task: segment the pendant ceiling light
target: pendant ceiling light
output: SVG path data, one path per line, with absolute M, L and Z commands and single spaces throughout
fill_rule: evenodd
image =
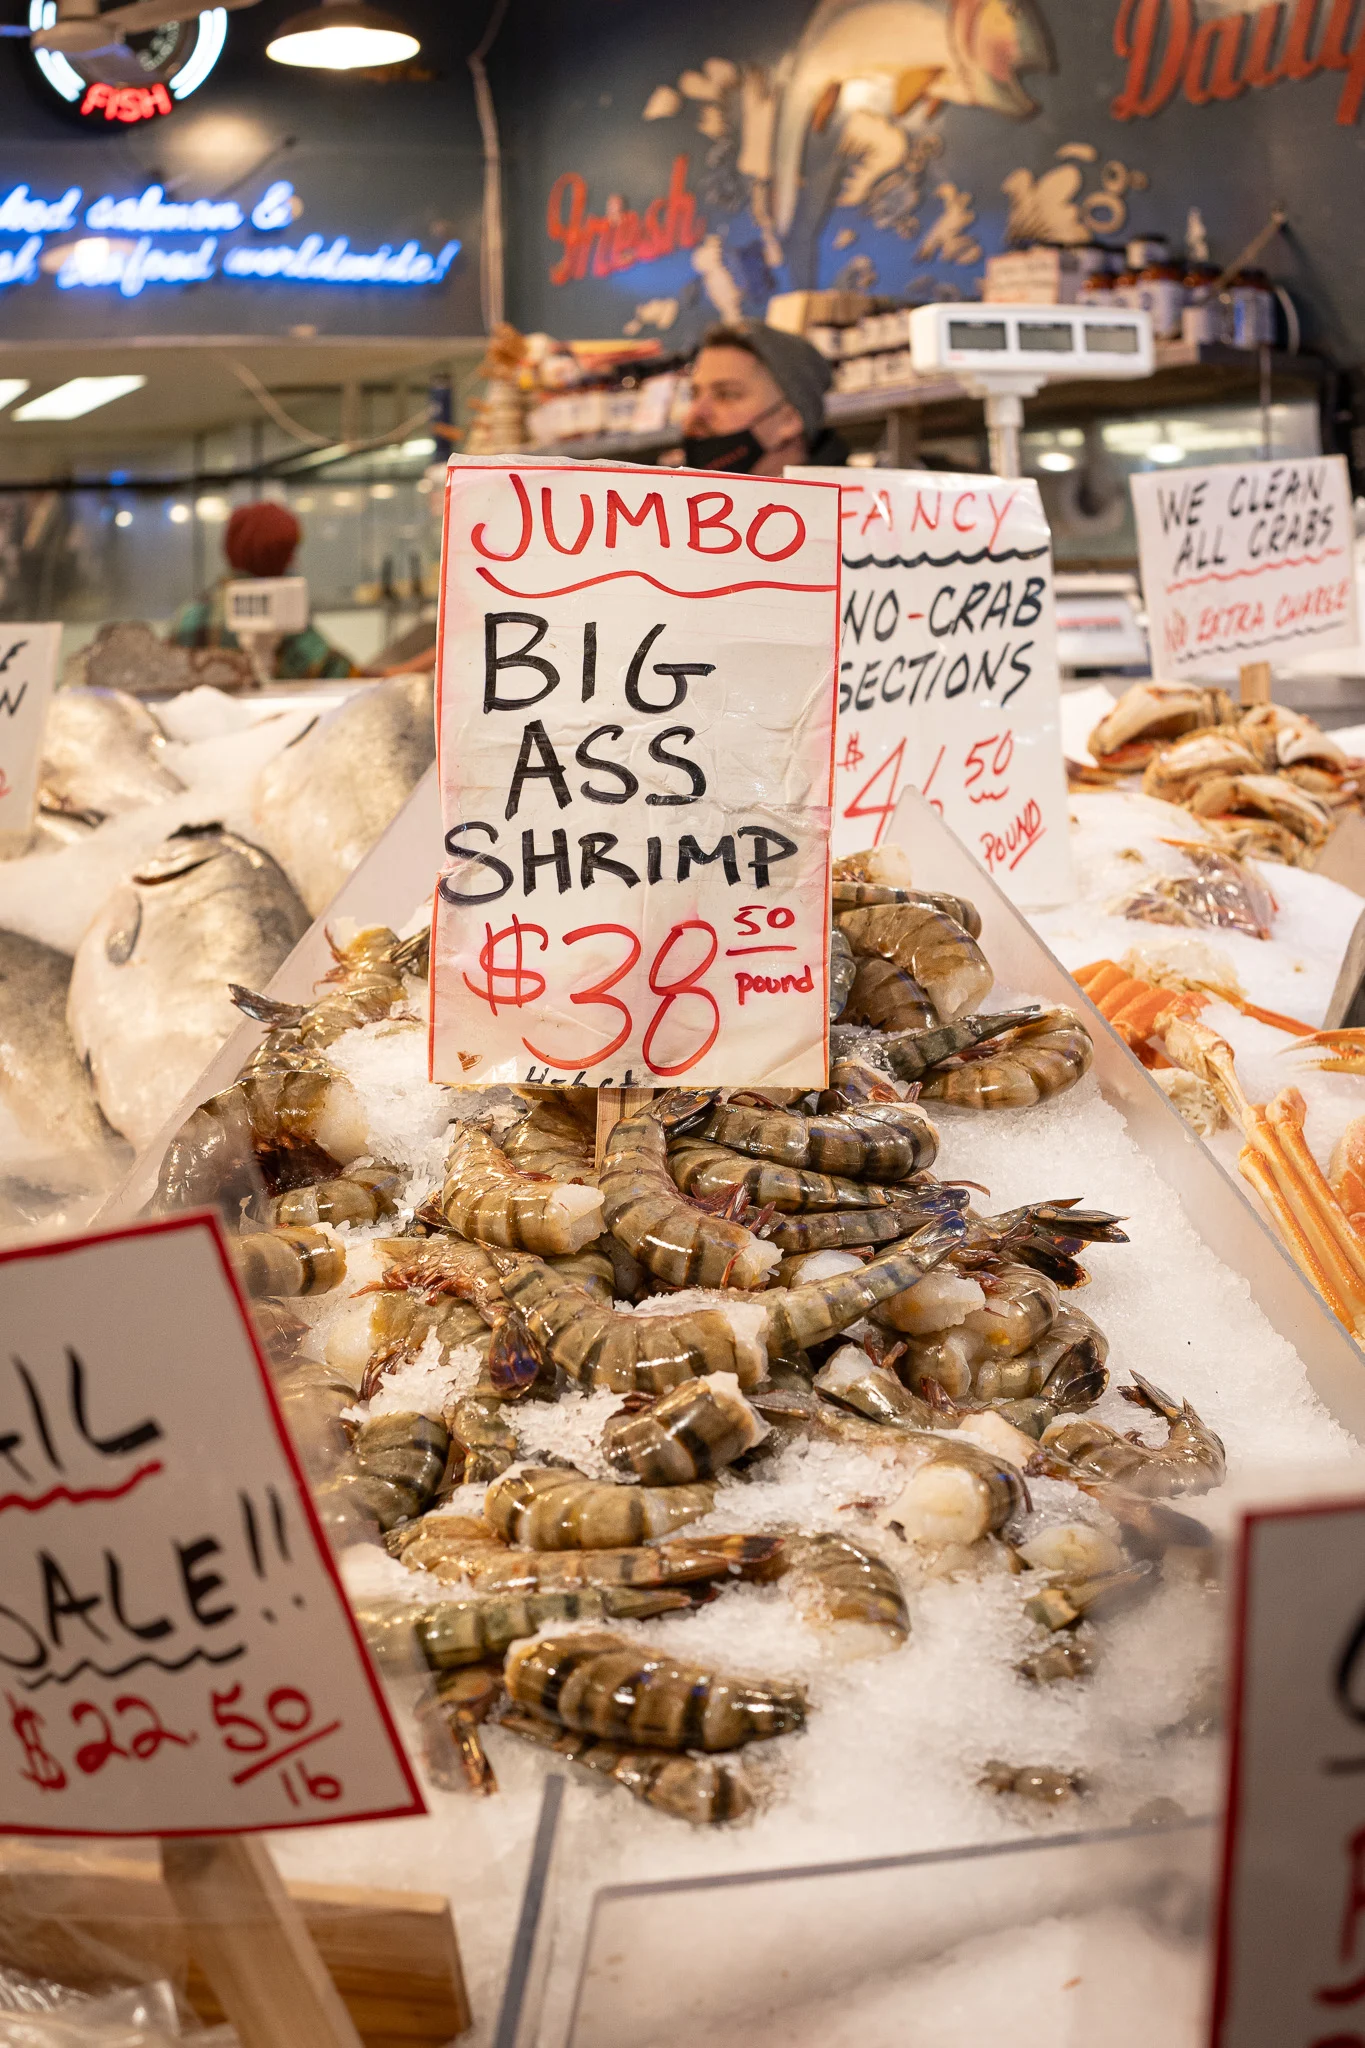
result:
M 323 4 L 289 19 L 267 47 L 267 56 L 275 61 L 299 67 L 338 70 L 368 68 L 401 62 L 419 53 L 420 41 L 394 16 L 361 0 L 323 0 Z

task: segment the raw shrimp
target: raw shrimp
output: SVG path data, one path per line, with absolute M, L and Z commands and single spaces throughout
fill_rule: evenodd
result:
M 831 1054 L 828 1086 L 818 1094 L 816 1101 L 817 1112 L 831 1113 L 865 1102 L 897 1102 L 905 1098 L 906 1092 L 884 1066 L 876 1066 L 859 1054 L 846 1053 Z
M 787 1357 L 836 1334 L 891 1296 L 912 1286 L 960 1241 L 963 1226 L 960 1218 L 952 1214 L 928 1224 L 893 1252 L 871 1261 L 856 1272 L 845 1272 L 787 1290 L 772 1290 L 760 1299 L 767 1310 L 766 1342 L 769 1354 Z
M 247 1293 L 253 1296 L 293 1297 L 330 1291 L 340 1285 L 346 1274 L 345 1250 L 322 1230 L 300 1227 L 280 1227 L 247 1232 L 233 1244 L 234 1259 Z
M 1074 1797 L 1082 1796 L 1088 1788 L 1080 1774 L 1044 1766 L 1018 1766 L 999 1759 L 988 1760 L 979 1782 L 980 1787 L 998 1795 L 1011 1794 L 1054 1808 Z
M 1223 1482 L 1226 1466 L 1224 1446 L 1186 1401 L 1179 1405 L 1142 1377 L 1133 1374 L 1133 1387 L 1120 1389 L 1125 1398 L 1165 1419 L 1169 1428 L 1166 1443 L 1154 1447 L 1123 1436 L 1097 1422 L 1083 1418 L 1060 1420 L 1048 1428 L 1041 1439 L 1043 1450 L 1057 1452 L 1081 1475 L 1113 1481 L 1131 1492 L 1155 1498 L 1207 1491 Z
M 555 1099 L 538 1100 L 527 1114 L 504 1139 L 504 1153 L 518 1173 L 544 1176 L 553 1181 L 594 1183 L 595 1125 L 591 1117 L 580 1114 L 574 1105 Z
M 854 980 L 856 963 L 847 939 L 836 927 L 831 926 L 830 938 L 829 987 L 829 1021 L 834 1022 L 843 1012 Z
M 581 1732 L 673 1750 L 724 1751 L 801 1728 L 805 1718 L 805 1697 L 797 1686 L 727 1677 L 681 1662 L 667 1654 L 605 1632 L 583 1632 L 514 1645 L 508 1652 L 504 1673 L 511 1698 L 518 1705 Z
M 479 1591 L 563 1591 L 578 1587 L 654 1587 L 748 1577 L 761 1567 L 765 1572 L 783 1554 L 783 1539 L 770 1536 L 691 1535 L 667 1538 L 649 1545 L 563 1551 L 515 1550 L 494 1536 L 489 1524 L 437 1513 L 390 1536 L 389 1547 L 409 1568 L 426 1570 L 442 1582 L 467 1582 Z
M 404 974 L 425 975 L 430 933 L 425 930 L 403 942 L 387 927 L 362 928 L 348 944 L 339 948 L 328 936 L 335 964 L 322 981 L 338 985 L 309 1006 L 285 1003 L 230 983 L 228 991 L 234 1003 L 244 1014 L 271 1027 L 259 1052 L 269 1056 L 295 1044 L 310 1053 L 328 1045 L 348 1031 L 385 1019 L 404 994 Z
M 732 1375 L 719 1374 L 687 1382 L 643 1411 L 611 1417 L 602 1434 L 602 1450 L 612 1467 L 648 1487 L 671 1486 L 709 1479 L 756 1445 L 767 1433 L 766 1426 L 742 1395 Z
M 413 1645 L 434 1672 L 474 1664 L 506 1651 L 512 1643 L 532 1636 L 547 1623 L 575 1621 L 591 1623 L 623 1619 L 646 1619 L 693 1605 L 684 1592 L 621 1587 L 479 1595 L 462 1599 L 444 1599 L 430 1606 L 397 1605 L 387 1609 L 372 1607 L 360 1616 L 367 1641 L 381 1664 L 397 1664 L 405 1651 Z
M 446 1163 L 446 1175 L 438 1205 L 449 1226 L 479 1243 L 546 1254 L 577 1252 L 602 1232 L 603 1198 L 600 1190 L 571 1182 L 561 1183 L 520 1174 L 487 1134 L 468 1124 L 459 1126 Z
M 595 1483 L 570 1470 L 532 1467 L 498 1479 L 490 1486 L 484 1507 L 494 1531 L 511 1543 L 538 1550 L 597 1549 L 638 1545 L 647 1538 L 666 1535 L 674 1529 L 711 1511 L 716 1491 L 710 1483 L 661 1487 Z
M 1072 1087 L 1088 1071 L 1093 1057 L 1093 1043 L 1084 1025 L 1071 1011 L 1055 1007 L 1014 1030 L 983 1055 L 965 1055 L 952 1067 L 938 1067 L 923 1084 L 923 1098 L 980 1110 L 1018 1109 L 1035 1105 Z
M 355 1166 L 346 1176 L 314 1182 L 270 1197 L 255 1207 L 261 1223 L 287 1225 L 349 1224 L 366 1225 L 394 1212 L 402 1177 L 386 1168 Z
M 500 1667 L 484 1667 L 458 1667 L 435 1675 L 429 1688 L 414 1704 L 415 1719 L 425 1739 L 434 1729 L 444 1730 L 459 1757 L 464 1788 L 483 1797 L 497 1793 L 497 1781 L 482 1744 L 480 1729 L 492 1711 L 505 1697 Z M 442 1790 L 459 1790 L 462 1784 L 449 1773 L 447 1744 L 442 1740 L 424 1741 L 424 1763 L 434 1783 Z
M 709 1758 L 670 1754 L 656 1749 L 635 1749 L 573 1730 L 565 1730 L 533 1713 L 507 1713 L 498 1725 L 614 1782 L 642 1802 L 695 1825 L 719 1825 L 741 1818 L 754 1806 L 754 1794 L 738 1768 Z
M 717 1306 L 658 1315 L 633 1315 L 605 1306 L 540 1260 L 508 1254 L 497 1254 L 506 1296 L 520 1309 L 542 1358 L 583 1388 L 601 1388 L 620 1393 L 640 1392 L 665 1393 L 683 1382 L 717 1371 L 734 1372 L 742 1389 L 757 1385 L 765 1369 L 763 1297 L 738 1298 Z
M 433 1497 L 444 1476 L 450 1441 L 443 1424 L 412 1411 L 376 1416 L 360 1426 L 350 1452 L 315 1491 L 319 1510 L 327 1520 L 334 1509 L 349 1503 L 374 1518 L 383 1532 L 420 1513 Z
M 978 938 L 982 929 L 979 913 L 969 900 L 947 892 L 927 891 L 881 883 L 836 880 L 832 886 L 832 901 L 836 914 L 850 909 L 887 906 L 904 906 L 932 910 L 950 918 L 973 938 Z
M 955 1205 L 928 1201 L 923 1206 L 818 1213 L 780 1220 L 766 1227 L 765 1233 L 784 1255 L 807 1253 L 819 1250 L 894 1244 Z
M 935 1025 L 931 1028 L 888 1032 L 880 1049 L 894 1072 L 905 1082 L 915 1083 L 947 1059 L 966 1052 L 973 1046 L 1036 1020 L 1042 1014 L 1038 1005 L 1032 1005 L 1024 1009 L 962 1017 L 952 1024 Z
M 952 1544 L 969 1546 L 1000 1530 L 1030 1507 L 1029 1497 L 1021 1471 L 1007 1459 L 961 1437 L 925 1436 L 917 1446 L 922 1460 L 885 1516 L 890 1527 L 902 1531 L 907 1540 L 929 1546 Z
M 360 1099 L 348 1081 L 317 1055 L 345 1032 L 388 1015 L 402 995 L 404 971 L 419 971 L 428 935 L 402 943 L 386 927 L 363 930 L 346 948 L 333 948 L 340 987 L 310 1006 L 283 1004 L 232 985 L 229 991 L 240 1010 L 271 1027 L 236 1082 L 195 1109 L 173 1138 L 163 1160 L 152 1207 L 163 1213 L 206 1202 L 231 1203 L 256 1196 L 262 1180 L 270 1194 L 329 1178 L 366 1151 L 366 1119 Z
M 807 1168 L 860 1180 L 896 1183 L 933 1164 L 939 1144 L 935 1126 L 915 1105 L 902 1102 L 870 1103 L 830 1114 L 810 1115 L 732 1100 L 711 1110 L 701 1135 L 749 1156 L 769 1159 L 790 1167 Z
M 488 1483 L 500 1476 L 520 1455 L 519 1442 L 506 1422 L 502 1400 L 478 1393 L 460 1398 L 442 1416 L 456 1453 L 462 1460 L 462 1480 L 463 1484 Z
M 839 1535 L 825 1534 L 788 1539 L 786 1551 L 802 1616 L 814 1623 L 852 1624 L 873 1633 L 867 1648 L 884 1650 L 898 1646 L 909 1635 L 909 1616 L 899 1578 L 883 1559 Z
M 863 1210 L 885 1207 L 904 1200 L 906 1190 L 780 1164 L 766 1159 L 753 1159 L 727 1145 L 685 1135 L 669 1144 L 668 1168 L 679 1189 L 694 1198 L 708 1199 L 725 1192 L 742 1189 L 751 1205 L 804 1215 L 814 1211 Z
M 649 1271 L 669 1285 L 750 1288 L 762 1286 L 780 1254 L 741 1225 L 701 1211 L 682 1197 L 668 1170 L 666 1124 L 706 1111 L 710 1099 L 676 1094 L 616 1122 L 608 1138 L 600 1174 L 604 1221 L 608 1229 Z
M 197 1107 L 174 1136 L 162 1161 L 152 1207 L 157 1214 L 205 1204 L 233 1205 L 255 1197 L 263 1184 L 270 1193 L 336 1177 L 346 1164 L 367 1152 L 367 1120 L 362 1102 L 351 1083 L 321 1059 L 299 1053 L 286 1062 L 250 1067 L 238 1080 Z
M 836 920 L 857 953 L 880 955 L 910 975 L 925 991 L 942 1022 L 952 1022 L 979 1004 L 993 986 L 994 974 L 973 937 L 959 923 L 936 908 L 908 904 L 873 905 L 839 912 Z
M 844 1023 L 874 1027 L 885 1032 L 914 1032 L 938 1025 L 937 1013 L 922 987 L 910 974 L 878 954 L 856 957 L 856 968 L 848 998 L 841 1014 Z
M 843 1404 L 872 1421 L 896 1427 L 929 1430 L 941 1426 L 941 1418 L 928 1404 L 906 1389 L 894 1373 L 875 1364 L 862 1348 L 849 1344 L 840 1348 L 815 1377 L 815 1386 L 818 1392 Z

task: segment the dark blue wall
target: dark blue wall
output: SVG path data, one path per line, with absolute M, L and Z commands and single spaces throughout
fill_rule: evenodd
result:
M 642 303 L 678 297 L 683 305 L 666 342 L 685 342 L 716 313 L 685 250 L 609 277 L 552 285 L 548 275 L 563 251 L 545 232 L 546 200 L 561 173 L 580 172 L 599 216 L 612 193 L 636 209 L 666 189 L 675 156 L 687 153 L 690 183 L 748 311 L 759 311 L 769 288 L 866 280 L 888 294 L 913 286 L 974 295 L 984 255 L 1005 247 L 1008 205 L 1000 187 L 1012 176 L 1069 178 L 1061 149 L 1081 144 L 1094 158 L 1068 160 L 1084 175 L 1074 200 L 1111 239 L 1164 229 L 1181 245 L 1189 207 L 1201 208 L 1215 260 L 1228 260 L 1257 231 L 1277 201 L 1288 208 L 1292 224 L 1263 261 L 1302 301 L 1309 335 L 1347 364 L 1365 357 L 1365 272 L 1358 222 L 1365 185 L 1365 114 L 1343 127 L 1336 118 L 1347 79 L 1340 70 L 1195 106 L 1182 93 L 1151 117 L 1116 121 L 1110 110 L 1129 69 L 1113 50 L 1120 0 L 1035 0 L 1054 69 L 1026 71 L 1021 84 L 1039 110 L 1025 119 L 977 106 L 947 105 L 927 120 L 923 105 L 907 126 L 912 155 L 859 208 L 835 208 L 842 105 L 805 151 L 804 203 L 771 266 L 735 162 L 735 93 L 724 94 L 711 123 L 728 131 L 710 139 L 698 131 L 696 101 L 671 118 L 642 120 L 650 94 L 712 58 L 773 69 L 795 45 L 814 6 L 790 0 L 513 0 L 517 31 L 500 52 L 501 92 L 515 138 L 513 304 L 521 322 L 570 336 L 618 334 Z M 958 238 L 954 261 L 922 248 L 944 211 L 936 189 L 947 183 L 970 197 L 975 219 Z M 1299 7 L 1309 60 L 1319 51 L 1331 0 L 1289 0 Z M 940 16 L 950 4 L 980 18 L 979 0 L 926 0 L 922 15 Z M 1156 27 L 1166 31 L 1184 0 L 1163 0 Z M 1127 185 L 1115 207 L 1102 198 L 1106 164 L 1111 184 Z M 1348 35 L 1365 37 L 1365 7 L 1356 7 Z M 1000 18 L 1021 0 L 983 0 Z M 1231 0 L 1197 0 L 1209 12 Z
M 901 42 L 901 95 L 915 91 L 916 20 L 933 36 L 948 15 L 1005 51 L 1040 35 L 1045 68 L 1023 71 L 1018 88 L 1038 104 L 1026 119 L 980 105 L 933 105 L 930 87 L 897 125 L 865 116 L 863 141 L 904 154 L 856 207 L 834 205 L 853 141 L 848 90 L 804 151 L 801 207 L 777 241 L 754 219 L 753 186 L 737 165 L 739 92 L 726 88 L 699 131 L 696 99 L 667 119 L 641 118 L 651 95 L 713 59 L 775 75 L 815 11 L 807 0 L 514 0 L 491 64 L 507 149 L 509 315 L 521 325 L 570 337 L 618 335 L 631 326 L 681 347 L 717 315 L 716 297 L 759 312 L 772 289 L 843 280 L 887 292 L 975 293 L 984 255 L 1006 245 L 1006 180 L 1034 188 L 1054 226 L 1072 206 L 1111 238 L 1163 228 L 1179 243 L 1190 206 L 1201 209 L 1215 259 L 1231 257 L 1280 201 L 1292 220 L 1265 260 L 1303 305 L 1307 335 L 1348 365 L 1365 358 L 1365 274 L 1358 223 L 1365 186 L 1365 116 L 1337 123 L 1347 77 L 1339 70 L 1197 106 L 1179 94 L 1151 118 L 1113 119 L 1127 68 L 1114 49 L 1116 15 L 1150 8 L 1163 33 L 1180 12 L 1214 13 L 1231 0 L 880 0 L 879 35 Z M 134 300 L 108 290 L 59 292 L 52 280 L 0 289 L 0 335 L 277 332 L 305 323 L 324 333 L 477 333 L 481 153 L 466 58 L 487 20 L 485 1 L 396 0 L 422 36 L 425 79 L 374 80 L 282 70 L 262 56 L 269 34 L 298 0 L 269 0 L 231 17 L 227 51 L 207 85 L 169 117 L 125 131 L 75 125 L 34 78 L 26 44 L 0 42 L 0 196 L 21 182 L 47 198 L 78 182 L 86 193 L 135 193 L 156 178 L 186 197 L 231 191 L 249 205 L 272 179 L 289 177 L 306 207 L 291 236 L 345 234 L 357 250 L 414 238 L 433 251 L 453 236 L 465 247 L 442 286 L 301 288 L 212 281 L 180 289 L 150 285 Z M 546 202 L 565 173 L 582 178 L 589 213 L 601 217 L 610 202 L 669 226 L 665 197 L 680 157 L 702 242 L 603 276 L 550 283 L 565 250 L 546 233 Z M 1345 17 L 1346 41 L 1365 34 L 1365 0 L 1290 0 L 1316 57 L 1330 12 Z M 943 187 L 972 213 L 945 249 Z M 673 205 L 673 241 L 687 243 L 687 208 Z M 0 258 L 21 239 L 0 231 Z M 709 293 L 693 262 L 711 262 Z M 0 0 L 13 19 L 25 0 Z

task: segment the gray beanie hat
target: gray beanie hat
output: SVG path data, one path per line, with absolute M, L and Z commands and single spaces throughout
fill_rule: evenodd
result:
M 814 443 L 824 426 L 824 395 L 832 381 L 832 369 L 823 355 L 807 340 L 753 319 L 713 330 L 703 339 L 702 347 L 740 344 L 749 348 L 763 364 L 787 400 L 801 416 L 807 443 Z

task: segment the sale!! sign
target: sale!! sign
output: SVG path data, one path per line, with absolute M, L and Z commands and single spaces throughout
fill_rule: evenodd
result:
M 1154 673 L 1160 677 L 1206 674 L 1358 641 L 1351 491 L 1345 459 L 1333 456 L 1141 474 L 1131 478 Z
M 1237 1553 L 1232 1676 L 1226 1717 L 1229 1728 L 1229 1781 L 1216 1955 L 1212 2048 L 1355 2048 L 1365 2039 L 1365 1498 L 1261 1509 L 1244 1516 Z
M 447 492 L 437 723 L 447 866 L 437 887 L 432 950 L 431 1077 L 445 1082 L 756 1083 L 818 1084 L 825 1078 L 829 911 L 829 831 L 839 599 L 837 486 L 636 467 L 468 459 L 451 464 Z
M 31 837 L 46 716 L 56 676 L 62 629 L 57 623 L 31 625 L 0 623 L 0 849 L 10 856 L 23 850 Z
M 846 472 L 810 468 L 788 475 L 842 479 L 842 621 L 833 843 L 836 856 L 882 841 L 902 792 L 917 788 L 1010 895 L 1027 907 L 1056 903 L 1071 893 L 1050 534 L 1034 482 L 913 472 Z
M 200 1215 L 0 1255 L 0 1831 L 28 1834 L 223 1834 L 401 1815 L 425 1810 L 338 1580 L 243 1307 L 217 1221 Z

